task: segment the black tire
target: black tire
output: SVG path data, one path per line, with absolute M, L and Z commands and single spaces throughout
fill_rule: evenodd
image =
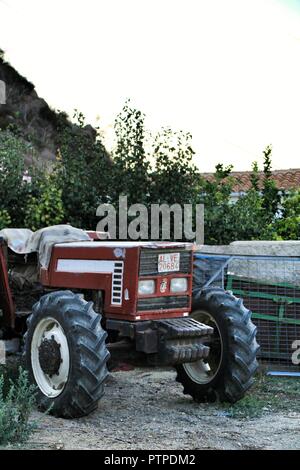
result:
M 27 322 L 28 328 L 25 338 L 25 359 L 30 379 L 37 387 L 37 402 L 40 410 L 50 410 L 51 414 L 66 418 L 77 418 L 87 415 L 97 408 L 97 404 L 104 392 L 104 383 L 108 373 L 106 365 L 109 357 L 105 342 L 107 334 L 100 325 L 101 317 L 94 311 L 92 302 L 87 302 L 70 291 L 57 291 L 44 296 L 34 305 L 32 313 Z M 38 385 L 33 372 L 31 346 L 34 333 L 41 321 L 50 317 L 57 321 L 64 331 L 68 347 L 69 357 L 69 365 L 66 383 L 61 393 L 57 397 L 52 398 L 43 393 Z
M 237 298 L 227 291 L 217 287 L 203 289 L 196 293 L 193 299 L 193 306 L 191 316 L 214 327 L 214 332 L 211 343 L 208 340 L 208 346 L 211 346 L 211 354 L 218 358 L 214 360 L 215 370 L 211 369 L 208 373 L 207 379 L 202 380 L 202 374 L 197 381 L 195 375 L 197 371 L 189 365 L 183 365 L 177 366 L 177 381 L 183 385 L 185 394 L 189 394 L 198 402 L 213 402 L 218 401 L 234 403 L 242 398 L 253 383 L 258 366 L 256 358 L 259 347 L 256 341 L 256 328 L 251 320 L 251 312 L 243 306 L 243 301 Z M 204 371 L 207 364 L 199 362 Z M 211 320 L 203 321 L 203 317 Z

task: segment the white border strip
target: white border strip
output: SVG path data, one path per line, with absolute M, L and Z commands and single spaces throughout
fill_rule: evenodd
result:
M 91 260 L 69 259 L 59 259 L 57 265 L 56 272 L 84 273 L 113 273 L 115 266 L 115 262 L 106 260 Z
M 121 261 L 99 260 L 91 260 L 69 259 L 58 259 L 56 271 L 58 272 L 81 273 L 108 273 L 112 274 L 111 299 L 111 305 L 122 305 L 123 291 L 123 285 L 124 263 Z

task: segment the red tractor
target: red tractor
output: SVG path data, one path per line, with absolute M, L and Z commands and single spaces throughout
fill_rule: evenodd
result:
M 222 289 L 193 287 L 193 245 L 185 243 L 115 241 L 100 239 L 98 232 L 86 232 L 67 226 L 54 226 L 33 233 L 28 230 L 7 229 L 0 232 L 0 338 L 8 345 L 14 340 L 24 352 L 26 365 L 32 382 L 37 386 L 40 409 L 51 409 L 52 414 L 69 418 L 84 416 L 94 410 L 104 391 L 104 383 L 108 374 L 107 365 L 110 345 L 126 338 L 135 350 L 145 356 L 152 365 L 174 366 L 177 371 L 177 381 L 182 383 L 184 393 L 192 396 L 197 402 L 218 400 L 234 402 L 242 398 L 252 383 L 257 366 L 256 355 L 258 348 L 256 341 L 256 329 L 251 321 L 250 314 L 241 301 Z

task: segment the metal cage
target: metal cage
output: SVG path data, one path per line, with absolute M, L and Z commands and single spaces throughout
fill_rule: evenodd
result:
M 276 256 L 253 256 L 241 255 L 228 256 L 196 252 L 194 264 L 194 287 L 218 286 L 230 291 L 235 295 L 243 299 L 245 306 L 251 310 L 253 322 L 257 325 L 257 339 L 260 346 L 259 359 L 264 362 L 270 371 L 289 371 L 300 372 L 300 258 L 296 257 Z

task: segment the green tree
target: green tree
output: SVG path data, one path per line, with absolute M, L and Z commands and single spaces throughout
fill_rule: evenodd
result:
M 272 163 L 271 159 L 272 147 L 268 145 L 263 152 L 264 156 L 263 170 L 264 174 L 262 194 L 263 202 L 262 204 L 265 212 L 266 217 L 269 223 L 272 223 L 277 212 L 281 197 L 275 181 L 272 174 Z
M 95 229 L 97 221 L 96 214 L 96 210 L 99 204 L 108 200 L 111 189 L 109 186 L 112 164 L 104 147 L 96 131 L 90 126 L 85 126 L 84 116 L 80 113 L 76 112 L 74 116 L 78 118 L 78 126 L 72 125 L 62 119 L 62 123 L 58 128 L 58 137 L 59 149 L 58 153 L 59 173 L 59 182 L 62 193 L 62 198 L 66 222 L 78 227 L 85 228 Z
M 212 181 L 206 180 L 202 178 L 200 201 L 205 205 L 205 243 L 210 244 L 226 244 L 232 242 L 232 233 L 230 228 L 231 214 L 230 196 L 233 188 L 234 180 L 231 176 L 232 165 L 225 166 L 222 164 L 218 164 L 215 168 L 214 178 Z
M 205 205 L 205 242 L 209 244 L 227 244 L 237 240 L 274 239 L 274 231 L 272 224 L 274 214 L 267 211 L 264 205 L 264 200 L 259 188 L 259 175 L 258 166 L 255 161 L 252 166 L 252 170 L 251 179 L 252 187 L 234 203 L 230 198 L 235 180 L 231 175 L 232 165 L 225 167 L 221 164 L 217 165 L 213 181 L 205 181 L 202 185 L 202 199 Z M 276 193 L 271 193 L 272 182 L 271 175 L 267 171 L 266 197 L 270 197 Z M 269 157 L 268 166 L 271 162 Z
M 252 164 L 252 172 L 250 176 L 250 177 L 252 188 L 253 189 L 257 192 L 259 192 L 260 188 L 259 187 L 260 180 L 259 179 L 259 170 L 257 161 L 254 161 Z
M 24 222 L 24 216 L 28 192 L 28 185 L 24 179 L 25 169 L 25 156 L 32 152 L 32 147 L 23 140 L 15 135 L 9 130 L 0 130 L 0 210 L 5 211 L 9 215 L 15 226 L 22 226 Z
M 0 230 L 1 230 L 10 226 L 11 222 L 11 219 L 9 214 L 6 209 L 1 209 L 0 212 Z
M 64 218 L 64 211 L 62 199 L 62 190 L 59 186 L 57 171 L 54 171 L 49 174 L 45 172 L 39 180 L 37 185 L 35 180 L 36 191 L 32 191 L 28 199 L 25 215 L 25 223 L 26 227 L 31 229 L 34 231 L 41 228 L 62 223 Z
M 130 101 L 127 100 L 121 112 L 117 117 L 115 121 L 116 146 L 113 153 L 113 158 L 114 164 L 113 169 L 112 198 L 113 202 L 117 202 L 120 194 L 128 196 L 128 204 L 139 203 L 147 204 L 149 201 L 150 177 L 149 179 L 150 163 L 145 149 L 146 139 L 146 134 L 144 121 L 145 117 L 143 113 L 137 109 L 131 106 Z
M 298 190 L 285 195 L 282 202 L 282 206 L 281 213 L 280 217 L 275 220 L 274 226 L 276 234 L 276 239 L 289 240 L 300 240 L 300 190 Z
M 240 197 L 236 203 L 231 206 L 230 211 L 230 216 L 228 222 L 228 228 L 227 230 L 230 241 L 239 240 L 260 240 L 273 238 L 271 228 L 263 206 L 263 200 L 259 192 L 252 188 L 244 195 Z
M 153 144 L 153 153 L 150 155 L 154 163 L 154 170 L 151 176 L 151 202 L 158 203 L 166 203 L 170 204 L 177 203 L 182 204 L 195 203 L 199 198 L 199 182 L 200 174 L 193 162 L 193 157 L 195 153 L 192 147 L 192 137 L 190 133 L 185 133 L 182 131 L 174 132 L 169 127 L 159 132 L 155 138 Z
M 231 241 L 238 240 L 260 240 L 273 238 L 272 224 L 269 223 L 273 220 L 273 214 L 271 217 L 269 211 L 266 211 L 264 204 L 264 200 L 261 193 L 259 170 L 257 162 L 256 161 L 252 163 L 252 172 L 250 176 L 251 188 L 236 201 L 236 203 L 231 206 L 229 222 L 228 223 L 228 236 L 230 236 Z M 266 150 L 265 178 L 269 179 L 266 185 L 272 180 L 270 152 Z M 269 197 L 270 193 L 267 194 Z

